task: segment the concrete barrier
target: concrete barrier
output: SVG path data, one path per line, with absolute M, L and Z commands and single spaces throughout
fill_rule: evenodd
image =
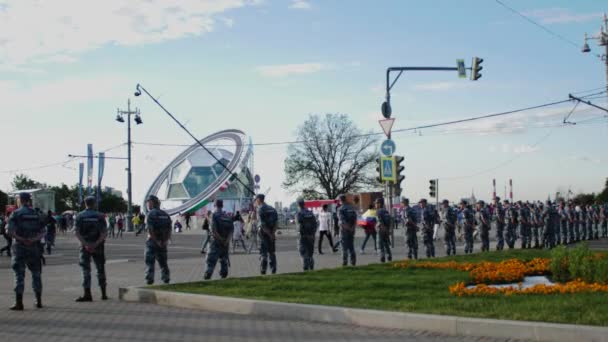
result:
M 119 297 L 121 301 L 148 303 L 168 306 L 217 312 L 262 316 L 273 318 L 330 323 L 336 323 L 378 328 L 413 330 L 421 330 L 451 335 L 457 335 L 540 341 L 581 341 L 608 342 L 608 328 L 602 327 L 505 320 L 469 318 L 463 317 L 395 312 L 287 303 L 194 294 L 180 293 L 133 287 L 119 289 Z

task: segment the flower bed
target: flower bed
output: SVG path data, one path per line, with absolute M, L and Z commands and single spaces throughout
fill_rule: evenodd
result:
M 473 288 L 467 288 L 464 282 L 461 282 L 449 287 L 450 293 L 459 297 L 466 296 L 478 296 L 497 295 L 502 294 L 507 296 L 517 294 L 540 294 L 544 295 L 553 294 L 563 294 L 589 292 L 608 292 L 608 285 L 593 283 L 589 284 L 579 279 L 567 283 L 551 285 L 539 284 L 528 288 L 524 288 L 520 285 L 518 288 L 510 287 L 499 288 L 489 286 L 485 284 L 481 284 Z

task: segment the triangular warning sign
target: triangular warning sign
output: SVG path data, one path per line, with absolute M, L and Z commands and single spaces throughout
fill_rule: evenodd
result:
M 386 136 L 389 137 L 391 132 L 391 130 L 395 120 L 394 118 L 390 118 L 392 119 L 379 120 L 380 125 L 382 128 Z

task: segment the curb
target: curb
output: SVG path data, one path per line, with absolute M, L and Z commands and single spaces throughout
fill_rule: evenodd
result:
M 420 330 L 450 335 L 485 337 L 542 341 L 587 341 L 608 342 L 608 328 L 602 327 L 534 322 L 488 319 L 467 318 L 463 317 L 395 312 L 314 305 L 286 303 L 205 295 L 180 293 L 132 287 L 118 289 L 120 301 L 147 303 L 190 309 L 195 309 L 215 312 L 263 316 L 274 318 L 329 323 L 337 323 L 376 328 L 415 330 Z

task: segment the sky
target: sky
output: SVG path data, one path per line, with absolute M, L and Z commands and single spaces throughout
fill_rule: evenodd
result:
M 173 3 L 159 0 L 134 1 L 0 0 L 0 139 L 3 143 L 0 161 L 0 189 L 8 192 L 13 175 L 23 173 L 46 184 L 78 183 L 78 159 L 68 158 L 68 154 L 85 155 L 87 142 L 93 144 L 95 153 L 106 150 L 109 157 L 126 157 L 126 125 L 114 121 L 117 109 L 140 108 L 144 124 L 132 127 L 134 143 L 189 144 L 193 141 L 148 98 L 132 96 L 139 82 L 200 138 L 224 129 L 236 128 L 245 131 L 255 143 L 291 141 L 298 126 L 311 114 L 345 113 L 364 131 L 380 132 L 380 106 L 384 97 L 385 72 L 388 66 L 456 66 L 456 59 L 464 59 L 469 68 L 473 56 L 484 58 L 481 80 L 459 79 L 456 72 L 405 72 L 392 90 L 394 130 L 511 110 L 566 99 L 569 93 L 589 94 L 606 85 L 605 67 L 597 56 L 604 51 L 590 40 L 592 54 L 581 54 L 584 33 L 597 34 L 608 6 L 605 1 L 542 1 L 506 0 L 500 1 L 561 37 L 545 32 L 495 1 L 315 0 L 186 0 Z M 477 198 L 491 199 L 493 178 L 501 196 L 508 179 L 513 179 L 515 199 L 527 200 L 545 199 L 557 191 L 589 192 L 601 190 L 608 174 L 608 121 L 603 112 L 580 103 L 569 118 L 578 125 L 561 124 L 575 104 L 573 102 L 486 120 L 393 134 L 398 154 L 405 156 L 404 195 L 413 199 L 428 197 L 429 179 L 439 179 L 439 196 L 455 201 L 474 192 Z M 133 150 L 133 201 L 140 202 L 157 175 L 183 148 L 135 144 Z M 255 172 L 261 176 L 261 190 L 268 190 L 268 200 L 289 203 L 297 196 L 281 188 L 287 145 L 255 146 Z M 126 161 L 107 160 L 103 184 L 126 192 Z M 607 106 L 606 98 L 593 98 L 595 104 Z

